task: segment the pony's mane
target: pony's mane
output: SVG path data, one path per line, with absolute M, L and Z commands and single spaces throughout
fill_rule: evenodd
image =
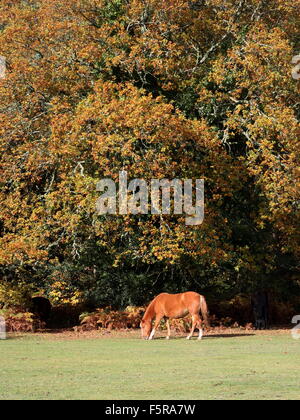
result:
M 154 308 L 153 310 L 154 302 L 156 298 L 154 298 L 149 304 L 146 309 L 145 313 L 143 317 L 143 319 L 145 319 L 149 317 L 152 319 L 150 320 L 152 320 L 155 314 L 154 313 Z

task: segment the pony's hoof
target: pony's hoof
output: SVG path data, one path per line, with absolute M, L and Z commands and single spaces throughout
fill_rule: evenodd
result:
M 189 336 L 187 336 L 186 339 L 188 340 L 192 337 Z
M 166 340 L 169 340 L 170 337 L 168 336 L 166 336 Z

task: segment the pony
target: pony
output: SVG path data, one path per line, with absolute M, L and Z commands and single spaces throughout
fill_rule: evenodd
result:
M 206 326 L 209 326 L 208 315 L 208 310 L 205 297 L 195 292 L 190 291 L 176 294 L 162 293 L 158 295 L 150 302 L 140 323 L 142 338 L 149 339 L 149 340 L 153 339 L 156 329 L 157 329 L 162 318 L 167 318 L 167 334 L 166 339 L 170 339 L 170 331 L 169 318 L 181 318 L 185 316 L 189 313 L 192 318 L 192 327 L 190 333 L 186 338 L 189 339 L 193 336 L 194 330 L 197 327 L 199 331 L 198 339 L 201 340 L 203 334 L 202 327 L 202 321 L 199 315 L 200 310 Z M 155 324 L 151 332 L 152 322 L 155 317 Z

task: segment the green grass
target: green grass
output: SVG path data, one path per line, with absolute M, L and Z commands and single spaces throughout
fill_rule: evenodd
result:
M 157 339 L 150 341 L 143 341 L 136 336 L 123 338 L 117 337 L 93 339 L 51 339 L 31 334 L 0 341 L 0 399 L 236 399 L 299 399 L 300 367 L 300 340 L 294 340 L 289 333 L 277 335 L 271 332 L 267 335 L 259 335 L 228 337 L 205 337 L 200 343 L 196 339 L 189 341 L 179 338 L 169 340 Z

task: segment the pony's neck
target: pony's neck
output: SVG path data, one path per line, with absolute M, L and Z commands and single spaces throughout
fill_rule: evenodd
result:
M 152 321 L 155 316 L 154 309 L 154 304 L 152 301 L 147 308 L 143 318 L 144 320 L 148 320 Z

